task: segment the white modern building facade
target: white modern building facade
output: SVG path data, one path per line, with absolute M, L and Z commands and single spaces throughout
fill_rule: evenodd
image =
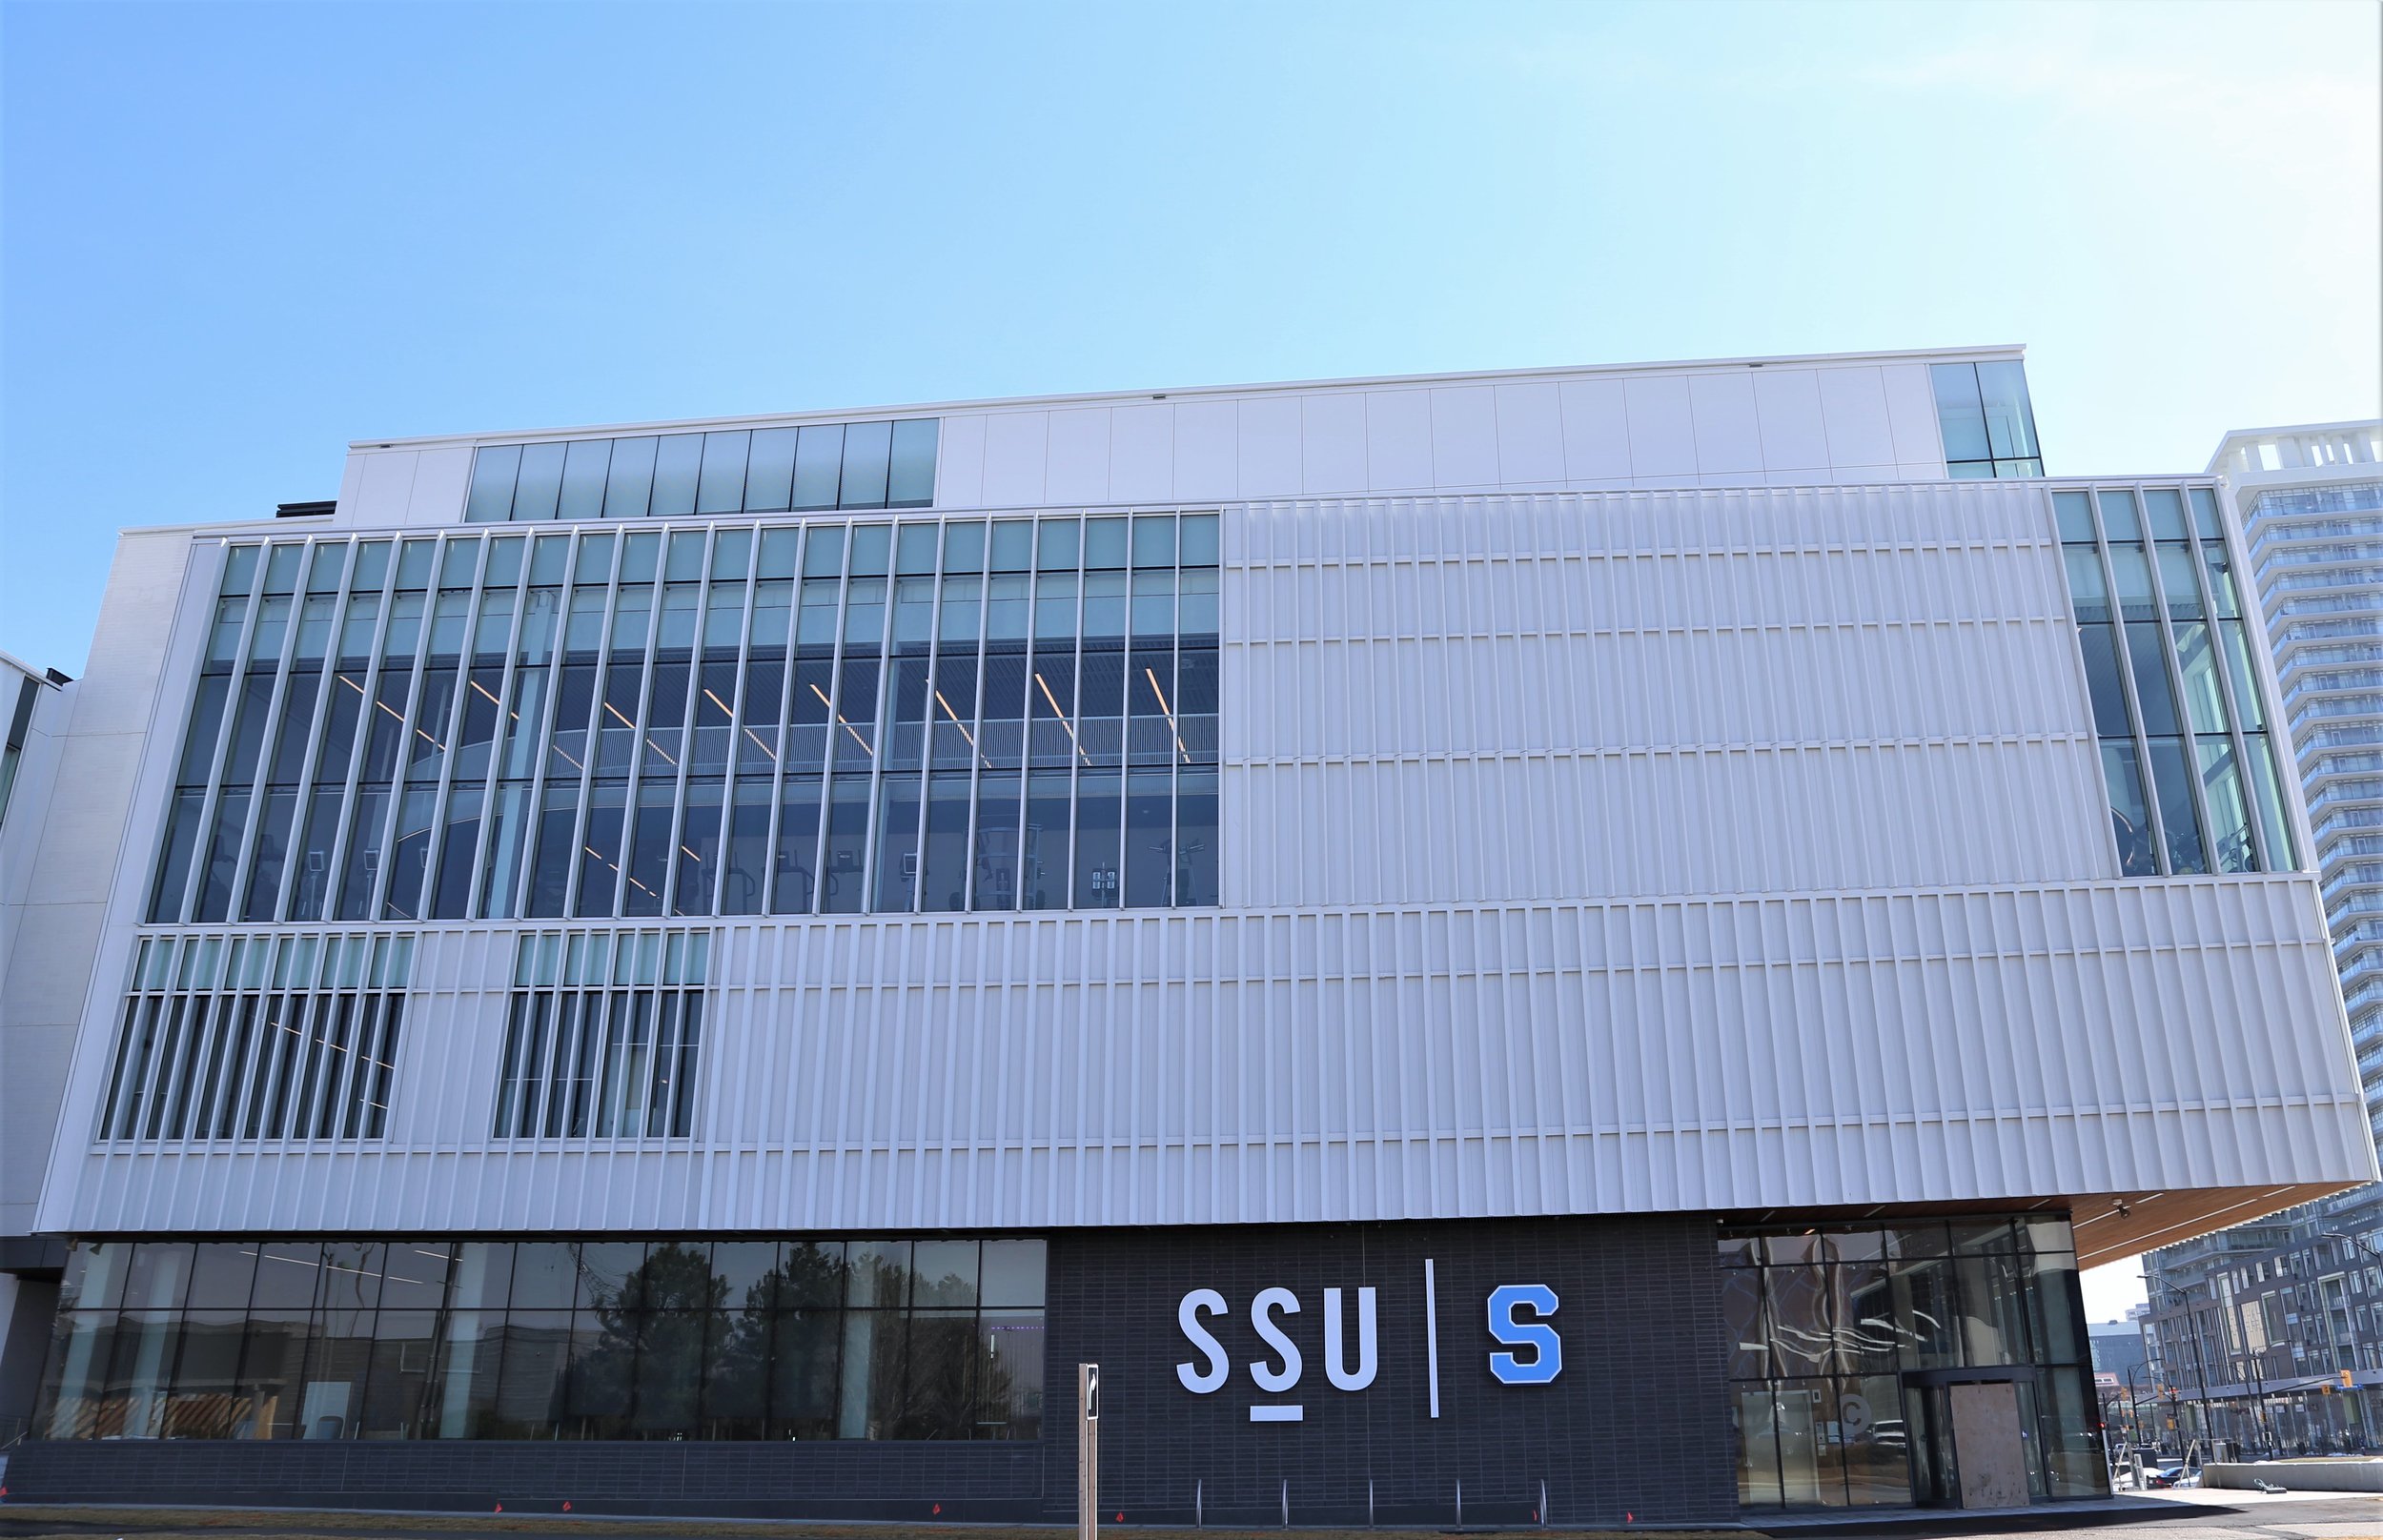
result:
M 47 1348 L 41 1318 L 55 1310 L 54 1285 L 66 1256 L 62 1241 L 34 1234 L 34 1211 L 71 1049 L 76 1003 L 56 1010 L 46 1031 L 13 1031 L 6 1026 L 37 1007 L 14 990 L 22 913 L 34 892 L 35 861 L 56 777 L 61 739 L 75 691 L 71 678 L 0 653 L 0 1447 L 24 1434 Z M 35 974 L 30 967 L 21 977 L 30 984 Z
M 2376 1169 L 2299 801 L 2278 768 L 2284 707 L 2244 597 L 2242 536 L 2207 476 L 2046 479 L 2018 349 L 1983 349 L 1156 392 L 351 445 L 338 499 L 261 522 L 128 531 L 70 716 L 10 968 L 8 1033 L 65 1058 L 29 1236 L 67 1243 L 32 1429 L 8 1474 L 22 1494 L 967 1518 L 1061 1515 L 1073 1506 L 1073 1364 L 1105 1366 L 1103 1508 L 1133 1519 L 1382 1516 L 1718 1522 L 1778 1508 L 2093 1496 L 2104 1483 L 2076 1269 L 2373 1179 Z

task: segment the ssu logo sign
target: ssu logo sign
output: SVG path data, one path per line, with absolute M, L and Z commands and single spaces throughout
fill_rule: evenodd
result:
M 1487 1354 L 1487 1371 L 1503 1386 L 1543 1386 L 1555 1382 L 1563 1369 L 1562 1341 L 1553 1322 L 1561 1303 L 1554 1290 L 1541 1283 L 1497 1285 L 1485 1298 L 1488 1336 L 1497 1346 Z M 1323 1377 L 1336 1392 L 1361 1392 L 1374 1384 L 1378 1367 L 1378 1288 L 1368 1285 L 1353 1291 L 1327 1287 L 1321 1297 Z M 1241 1365 L 1257 1390 L 1269 1396 L 1288 1396 L 1298 1390 L 1309 1368 L 1285 1321 L 1305 1311 L 1304 1302 L 1289 1287 L 1269 1287 L 1248 1302 L 1248 1332 L 1256 1338 L 1258 1350 Z M 1184 1294 L 1178 1306 L 1177 1325 L 1193 1356 L 1174 1366 L 1177 1379 L 1193 1395 L 1210 1396 L 1223 1390 L 1232 1378 L 1233 1358 L 1220 1334 L 1236 1314 L 1232 1305 L 1218 1289 L 1201 1287 Z M 1431 1261 L 1425 1261 L 1421 1307 L 1425 1327 L 1429 1416 L 1439 1417 L 1438 1304 Z M 1303 1422 L 1304 1403 L 1274 1401 L 1253 1404 L 1248 1410 L 1252 1422 Z
M 1561 1341 L 1547 1320 L 1556 1314 L 1559 1303 L 1554 1291 L 1542 1284 L 1500 1285 L 1488 1297 L 1489 1330 L 1493 1338 L 1509 1349 L 1528 1348 L 1528 1358 L 1510 1350 L 1493 1352 L 1488 1359 L 1492 1374 L 1502 1383 L 1512 1385 L 1541 1385 L 1552 1383 L 1562 1370 Z

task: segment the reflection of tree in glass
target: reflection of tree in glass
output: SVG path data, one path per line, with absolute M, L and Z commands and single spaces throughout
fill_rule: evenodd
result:
M 573 1362 L 571 1405 L 582 1412 L 621 1417 L 630 1409 L 639 1351 L 655 1355 L 659 1363 L 700 1364 L 701 1335 L 706 1313 L 723 1305 L 727 1285 L 712 1275 L 707 1248 L 671 1243 L 654 1246 L 616 1289 L 601 1288 L 592 1297 L 601 1330 L 592 1347 L 581 1349 Z M 645 1378 L 648 1405 L 639 1410 L 638 1423 L 651 1428 L 682 1428 L 692 1424 L 700 1388 L 694 1377 L 649 1374 Z
M 973 1382 L 977 1381 L 974 1319 L 970 1313 L 923 1313 L 912 1317 L 906 1391 L 893 1436 L 909 1439 L 967 1439 L 972 1435 L 977 1419 Z
M 734 1314 L 725 1319 L 709 1363 L 711 1418 L 720 1417 L 722 1408 L 736 1408 L 735 1414 L 759 1418 L 769 1408 L 773 1357 L 786 1350 L 786 1345 L 773 1346 L 773 1320 L 781 1311 L 832 1309 L 844 1301 L 845 1268 L 839 1246 L 794 1243 L 787 1246 L 779 1264 L 748 1287 Z M 796 1423 L 800 1412 L 825 1409 L 780 1405 L 773 1409 L 779 1424 Z
M 1015 1417 L 1016 1375 L 976 1324 L 973 1279 L 955 1272 L 932 1281 L 915 1277 L 899 1256 L 865 1253 L 847 1265 L 840 1246 L 789 1243 L 775 1266 L 731 1302 L 727 1281 L 714 1275 L 705 1247 L 660 1244 L 616 1287 L 598 1288 L 592 1301 L 600 1330 L 571 1365 L 570 1404 L 578 1411 L 627 1421 L 651 1433 L 768 1421 L 788 1436 L 827 1436 L 834 1404 L 867 1408 L 857 1431 L 870 1438 L 965 1439 L 1007 1426 Z M 829 1328 L 846 1304 L 871 1310 L 873 1330 L 846 1341 L 843 1373 L 866 1376 L 865 1384 L 815 1396 L 797 1389 L 811 1374 L 778 1359 L 802 1352 L 789 1323 L 826 1315 Z

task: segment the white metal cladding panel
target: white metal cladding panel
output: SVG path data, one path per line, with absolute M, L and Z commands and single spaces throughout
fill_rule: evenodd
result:
M 43 1219 L 51 1228 L 842 1228 L 1204 1223 L 1741 1208 L 2360 1180 L 2373 1161 L 2310 878 L 2284 876 L 1920 893 L 1338 912 L 1018 916 L 728 924 L 717 933 L 695 1139 L 671 1149 L 489 1138 L 514 941 L 508 931 L 433 927 L 422 934 L 386 1148 L 214 1153 L 194 1149 L 63 1159 Z
M 1839 890 L 2076 880 L 2115 876 L 2107 807 L 2048 506 L 2040 488 L 1953 482 L 1939 487 L 1647 492 L 1263 504 L 1227 511 L 1223 627 L 1224 892 L 1228 903 L 1269 906 Z

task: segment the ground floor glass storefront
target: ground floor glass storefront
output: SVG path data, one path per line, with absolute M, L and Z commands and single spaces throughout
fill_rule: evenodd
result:
M 1036 1439 L 1042 1431 L 1046 1246 L 1039 1240 L 807 1238 L 782 1240 L 661 1238 L 529 1241 L 302 1240 L 79 1242 L 71 1250 L 35 1429 L 46 1438 L 921 1440 Z
M 1167 1454 L 1126 1480 L 1134 1507 L 1163 1507 L 1200 1486 L 1212 1503 L 1275 1510 L 1289 1479 L 1322 1511 L 1362 1513 L 1370 1494 L 1433 1516 L 1460 1478 L 1473 1511 L 1546 1500 L 1702 1522 L 1736 1510 L 1977 1504 L 1983 1473 L 2013 1503 L 2095 1495 L 2106 1490 L 2072 1239 L 2066 1220 L 1976 1216 L 1894 1223 L 1739 1226 L 1679 1215 L 1223 1229 L 1090 1228 L 1037 1239 L 930 1236 L 160 1239 L 79 1241 L 71 1247 L 26 1479 L 60 1491 L 171 1489 L 196 1479 L 160 1440 L 338 1442 L 508 1440 L 551 1466 L 591 1441 L 643 1441 L 617 1501 L 642 1501 L 641 1481 L 691 1480 L 729 1506 L 763 1503 L 782 1479 L 818 1505 L 971 1489 L 1029 1514 L 1065 1497 L 1072 1386 L 1058 1385 L 1056 1438 L 1046 1438 L 1046 1376 L 1078 1361 L 1101 1361 L 1113 1387 L 1111 1430 Z M 479 1467 L 423 1449 L 407 1457 L 437 1489 L 387 1491 L 387 1463 L 306 1467 L 323 1500 L 479 1502 Z M 1544 1291 L 1563 1368 L 1543 1385 L 1500 1374 L 1496 1299 L 1523 1283 Z M 1184 1301 L 1207 1290 L 1229 1305 L 1206 1319 L 1232 1368 L 1210 1395 L 1182 1378 L 1205 1348 L 1181 1327 Z M 1270 1388 L 1253 1304 L 1269 1289 L 1309 1302 L 1283 1308 L 1289 1383 Z M 1360 1291 L 1360 1375 L 1319 1375 L 1344 1350 L 1329 1290 Z M 251 1495 L 281 1478 L 229 1445 L 214 1457 L 227 1492 Z M 1659 1387 L 1697 1411 L 1656 1429 L 1618 1410 Z M 1642 1490 L 1616 1488 L 1607 1464 L 1619 1449 L 1647 1469 Z M 768 1468 L 735 1466 L 730 1444 L 772 1443 Z M 667 1445 L 696 1463 L 675 1477 L 658 1469 Z M 1297 1419 L 1258 1418 L 1293 1394 Z M 559 1465 L 540 1480 L 596 1483 Z
M 2103 1495 L 2107 1489 L 2072 1238 L 2067 1221 L 1991 1217 L 1867 1227 L 1825 1225 L 1722 1228 L 1720 1252 L 1740 1503 L 1742 1508 L 1896 1506 L 1955 1499 L 1954 1457 L 1935 1398 L 1953 1384 L 2007 1385 L 2016 1400 L 2026 1478 L 2032 1500 Z

